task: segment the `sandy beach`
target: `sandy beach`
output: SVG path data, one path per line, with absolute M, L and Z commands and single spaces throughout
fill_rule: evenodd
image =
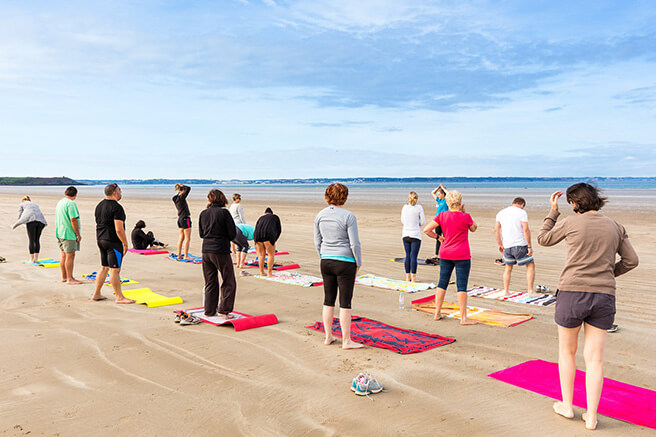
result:
M 77 286 L 62 285 L 59 268 L 38 268 L 21 263 L 27 256 L 27 237 L 24 226 L 11 230 L 20 198 L 27 193 L 41 208 L 49 222 L 41 241 L 43 258 L 60 258 L 54 234 L 54 210 L 64 188 L 0 189 L 0 222 L 4 230 L 0 253 L 8 262 L 0 265 L 1 362 L 0 369 L 0 435 L 80 436 L 85 435 L 290 435 L 295 436 L 374 435 L 587 435 L 577 407 L 577 419 L 569 421 L 553 414 L 549 398 L 488 378 L 487 374 L 534 359 L 557 362 L 557 333 L 552 306 L 547 308 L 470 297 L 469 304 L 503 311 L 532 314 L 535 318 L 512 329 L 482 325 L 463 327 L 455 320 L 434 321 L 428 314 L 410 310 L 410 300 L 434 294 L 430 291 L 405 295 L 405 310 L 398 309 L 398 293 L 356 285 L 353 313 L 392 325 L 457 338 L 455 343 L 417 354 L 402 355 L 375 347 L 345 352 L 337 345 L 323 346 L 322 334 L 304 328 L 321 318 L 323 287 L 302 288 L 249 277 L 238 278 L 236 310 L 250 314 L 276 313 L 280 324 L 240 332 L 206 324 L 184 327 L 173 323 L 173 310 L 201 306 L 202 266 L 169 261 L 165 256 L 127 255 L 121 274 L 162 295 L 183 297 L 184 304 L 150 309 L 142 305 L 116 305 L 111 301 L 91 302 L 92 282 Z M 605 357 L 605 377 L 656 390 L 656 296 L 652 281 L 656 274 L 656 235 L 654 231 L 654 190 L 644 197 L 614 198 L 604 212 L 624 225 L 640 257 L 640 266 L 617 281 L 617 333 L 609 334 Z M 291 252 L 280 260 L 301 264 L 300 272 L 320 276 L 319 259 L 312 242 L 314 215 L 325 206 L 320 189 L 308 189 L 297 195 L 292 187 L 282 193 L 266 188 L 251 187 L 240 190 L 247 221 L 253 224 L 268 205 L 282 218 L 283 232 L 277 248 Z M 403 266 L 390 260 L 402 256 L 400 210 L 406 198 L 399 190 L 359 193 L 356 188 L 346 205 L 358 218 L 363 254 L 362 272 L 403 280 Z M 511 202 L 514 192 L 495 196 L 464 190 L 465 205 L 480 227 L 471 237 L 472 269 L 469 284 L 501 287 L 502 268 L 492 262 L 499 257 L 493 234 L 495 213 Z M 128 233 L 139 218 L 162 240 L 174 247 L 177 240 L 175 209 L 169 197 L 127 187 L 121 204 L 126 209 Z M 565 258 L 565 244 L 550 248 L 539 247 L 535 238 L 547 211 L 547 190 L 526 198 L 536 260 L 536 282 L 555 289 Z M 78 278 L 99 268 L 93 211 L 101 197 L 99 187 L 84 187 L 78 196 L 83 238 L 74 271 Z M 356 396 L 348 389 L 352 378 L 365 369 L 378 378 L 388 391 L 369 398 Z M 597 435 L 654 435 L 654 431 L 601 415 Z M 194 223 L 205 204 L 206 188 L 194 189 L 189 203 Z M 418 281 L 437 282 L 438 267 L 419 266 Z M 525 273 L 520 267 L 514 271 L 511 289 L 525 290 Z M 427 216 L 431 218 L 435 206 L 424 191 L 419 194 Z M 424 236 L 420 257 L 431 257 L 435 242 Z M 200 256 L 201 241 L 194 225 L 190 252 Z M 455 290 L 450 287 L 446 300 L 455 302 Z M 560 210 L 572 214 L 564 200 Z M 582 349 L 576 363 L 583 369 Z

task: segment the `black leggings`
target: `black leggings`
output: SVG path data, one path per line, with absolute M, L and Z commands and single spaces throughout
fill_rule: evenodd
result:
M 334 307 L 339 289 L 339 301 L 341 309 L 350 309 L 355 281 L 357 267 L 355 263 L 329 259 L 322 259 L 320 265 L 324 288 L 324 306 Z
M 41 222 L 37 221 L 33 221 L 26 224 L 29 241 L 29 246 L 28 244 L 30 254 L 40 253 L 40 239 L 42 231 L 46 225 Z

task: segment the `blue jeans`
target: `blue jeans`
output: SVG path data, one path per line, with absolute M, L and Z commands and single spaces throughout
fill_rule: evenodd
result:
M 417 258 L 420 248 L 421 244 L 421 240 L 419 239 L 408 237 L 404 237 L 403 241 L 405 252 L 405 270 L 406 274 L 409 273 L 416 274 L 417 268 Z
M 467 290 L 468 279 L 471 267 L 471 260 L 452 260 L 440 259 L 440 274 L 438 288 L 446 290 L 450 281 L 451 275 L 454 269 L 456 270 L 456 283 L 458 292 L 466 292 Z

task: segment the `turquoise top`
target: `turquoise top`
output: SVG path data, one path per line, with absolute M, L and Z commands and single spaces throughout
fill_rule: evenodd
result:
M 321 259 L 329 259 L 341 261 L 356 263 L 355 258 L 346 256 L 321 254 Z
M 236 224 L 236 225 L 248 240 L 254 240 L 254 228 L 252 225 L 244 224 Z
M 448 211 L 449 209 L 445 199 L 442 199 L 436 198 L 437 206 L 436 215 L 440 214 L 442 212 Z

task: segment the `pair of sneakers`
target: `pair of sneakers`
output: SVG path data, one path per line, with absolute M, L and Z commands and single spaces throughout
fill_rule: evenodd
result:
M 181 311 L 175 314 L 174 323 L 178 323 L 182 326 L 191 325 L 195 325 L 201 323 L 202 320 L 198 317 L 187 313 L 185 311 Z
M 350 389 L 357 395 L 362 396 L 367 396 L 371 394 L 375 394 L 383 391 L 383 385 L 374 378 L 369 374 L 362 371 L 357 377 L 353 379 Z

